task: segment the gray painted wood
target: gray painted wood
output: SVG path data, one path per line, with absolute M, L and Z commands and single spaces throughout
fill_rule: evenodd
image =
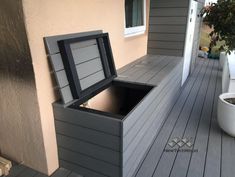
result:
M 18 164 L 13 164 L 13 166 L 11 170 L 10 171 L 10 175 L 9 173 L 8 177 L 16 177 L 17 176 L 25 170 L 26 170 L 26 167 L 22 165 Z
M 85 177 L 107 177 L 107 176 L 96 172 L 91 170 L 78 165 L 73 163 L 70 163 L 66 161 L 60 160 L 60 165 L 75 172 L 76 173 L 80 174 Z
M 99 173 L 109 176 L 118 177 L 119 175 L 119 168 L 118 166 L 112 165 L 109 163 L 103 162 L 89 157 L 81 154 L 77 153 L 61 148 L 60 147 L 58 151 L 59 153 L 60 159 L 77 164 L 81 166 Z
M 158 42 L 154 41 L 150 41 L 149 39 L 148 44 L 149 48 L 154 48 L 169 49 L 175 49 L 173 50 L 177 49 L 179 50 L 184 49 L 184 42 L 173 42 L 157 41 Z
M 161 93 L 166 97 L 162 99 L 162 104 L 156 107 L 154 112 L 150 115 L 150 120 L 147 121 L 147 123 L 139 132 L 136 137 L 143 135 L 140 140 L 137 146 L 134 148 L 130 145 L 126 151 L 125 151 L 123 156 L 125 157 L 124 160 L 124 176 L 131 176 L 138 166 L 144 155 L 152 142 L 153 139 L 158 131 L 157 131 L 161 125 L 167 113 L 171 107 L 169 104 L 173 105 L 174 97 L 176 97 L 178 92 L 180 88 L 180 83 L 181 79 L 180 78 L 175 80 L 174 81 L 170 86 L 171 86 L 169 92 L 169 88 L 167 89 L 168 93 Z M 175 89 L 173 91 L 172 86 L 173 84 Z M 137 139 L 139 138 L 134 138 Z
M 160 49 L 152 48 L 148 48 L 148 53 L 151 54 L 162 54 L 162 55 L 166 53 L 169 55 L 174 56 L 182 56 L 183 55 L 183 51 L 182 50 L 174 49 Z
M 70 108 L 64 108 L 61 104 L 57 103 L 54 103 L 53 106 L 53 110 L 55 118 L 58 121 L 66 122 L 83 127 L 85 127 L 105 133 L 113 135 L 119 136 L 121 132 L 120 133 L 121 121 L 118 119 L 112 119 L 108 117 L 103 115 L 99 115 L 92 113 L 85 112 L 83 111 Z M 80 115 L 78 119 L 77 115 Z
M 89 157 L 115 165 L 119 165 L 121 163 L 120 154 L 119 152 L 115 151 L 105 148 L 89 143 L 82 141 L 78 141 L 80 140 L 76 139 L 66 136 L 58 134 L 57 135 L 57 141 L 58 147 L 61 147 L 74 152 L 80 153 Z
M 119 151 L 120 145 L 120 138 L 117 136 L 115 136 L 98 131 L 75 125 L 73 124 L 55 120 L 56 133 L 60 134 L 74 138 L 79 139 L 79 140 L 91 143 L 102 146 L 103 147 L 109 148 L 114 150 Z
M 137 116 L 139 117 L 135 122 L 135 123 L 132 127 L 123 138 L 123 147 L 124 151 L 127 149 L 132 141 L 137 138 L 138 140 L 138 133 L 142 133 L 145 132 L 150 125 L 151 119 L 150 121 L 151 115 L 152 114 L 157 110 L 158 106 L 164 104 L 162 103 L 161 103 L 165 96 L 172 90 L 174 90 L 172 88 L 178 85 L 174 82 L 181 79 L 181 72 L 178 72 L 178 70 L 173 72 L 172 72 L 169 78 L 167 78 L 161 86 L 159 84 L 159 90 L 154 97 L 152 101 L 152 102 L 149 103 L 149 107 L 141 114 Z M 145 124 L 149 125 L 145 128 Z M 127 156 L 124 158 L 128 158 L 128 154 Z M 174 84 L 171 83 L 173 82 Z M 130 152 L 132 151 L 131 149 Z
M 93 45 L 97 45 L 97 41 L 94 39 L 90 39 L 92 40 L 88 40 L 80 42 L 70 44 L 70 46 L 72 50 L 80 48 L 81 50 L 81 48 L 85 48 Z
M 68 34 L 53 36 L 49 36 L 44 38 L 45 43 L 47 51 L 47 54 L 51 55 L 54 54 L 59 53 L 59 48 L 57 42 L 60 40 L 68 39 L 78 37 L 83 37 L 89 35 L 101 34 L 102 32 L 102 30 L 96 30 L 98 31 L 93 31 L 78 33 Z
M 192 77 L 182 91 L 181 95 L 177 101 L 163 126 L 160 131 L 154 143 L 148 153 L 148 154 L 141 165 L 140 169 L 137 172 L 136 176 L 139 177 L 146 177 L 151 176 L 154 172 L 155 167 L 164 149 L 172 130 L 177 121 L 177 117 L 180 115 L 181 111 L 189 97 L 191 95 L 196 91 L 192 92 L 193 87 L 198 79 L 199 72 L 201 69 L 201 67 L 197 67 L 195 71 L 192 75 Z
M 188 8 L 157 8 L 155 9 L 150 11 L 150 17 L 169 17 L 167 16 L 172 17 L 176 16 L 178 17 L 182 16 L 184 17 L 188 15 Z
M 77 173 L 72 172 L 68 177 L 82 177 L 82 176 L 77 174 Z
M 62 168 L 58 169 L 51 177 L 63 177 L 67 176 L 72 172 L 70 170 Z
M 187 18 L 185 17 L 150 17 L 149 21 L 150 25 L 154 24 L 155 25 L 185 25 L 187 22 Z
M 67 76 L 64 70 L 64 66 L 62 60 L 58 45 L 58 41 L 65 39 L 73 38 L 77 37 L 81 37 L 89 35 L 99 34 L 103 32 L 101 31 L 93 31 L 89 32 L 71 34 L 61 35 L 56 36 L 46 37 L 44 39 L 45 44 L 48 57 L 52 65 L 52 66 L 55 76 L 61 95 L 63 103 L 68 103 L 73 101 L 74 99 L 72 96 L 70 87 L 68 81 Z M 78 63 L 92 59 L 93 56 L 99 56 L 99 54 L 97 54 L 97 45 L 94 45 L 95 40 L 89 40 L 89 41 L 72 44 L 72 47 L 75 52 L 74 54 L 75 56 L 75 63 Z M 84 89 L 88 87 L 92 84 L 90 83 L 86 83 L 86 80 L 84 80 L 82 88 Z M 93 76 L 94 83 L 98 80 L 99 75 L 98 74 L 95 80 Z M 78 47 L 82 47 L 80 49 L 76 48 Z M 79 54 L 75 53 L 77 52 L 81 52 Z M 63 88 L 66 87 L 66 89 Z
M 168 41 L 183 42 L 185 39 L 185 34 L 170 34 L 172 33 L 166 34 L 162 33 L 158 34 L 160 33 L 154 33 L 156 32 L 152 33 L 153 32 L 149 33 L 149 36 L 148 36 L 150 40 L 155 41 Z M 167 55 L 166 53 L 165 55 Z
M 97 59 L 91 60 L 90 61 L 77 65 L 76 67 L 79 79 L 82 79 L 98 72 L 99 71 L 103 70 L 103 65 L 102 67 L 101 59 L 99 58 L 95 58 Z
M 186 25 L 150 25 L 149 28 L 149 32 L 152 33 L 169 33 L 180 34 L 184 34 L 186 29 Z M 152 39 L 150 38 L 149 38 L 150 40 Z
M 200 123 L 198 128 L 196 138 L 194 144 L 194 149 L 200 149 L 197 154 L 194 153 L 191 155 L 190 164 L 187 174 L 190 176 L 202 176 L 204 175 L 204 171 L 205 161 L 207 150 L 207 146 L 211 120 L 213 107 L 213 102 L 216 85 L 216 78 L 218 70 L 218 66 L 217 65 L 216 69 L 212 70 L 212 78 L 209 83 L 208 90 L 206 97 L 205 104 L 203 105 L 206 105 L 203 110 L 201 117 Z
M 152 8 L 156 8 L 163 7 L 161 8 L 165 7 L 163 8 L 168 7 L 173 8 L 184 7 L 188 7 L 189 1 L 187 0 L 177 0 L 179 1 L 170 0 L 166 1 L 162 0 L 154 0 L 156 1 L 151 1 L 151 6 Z
M 220 177 L 220 173 L 221 169 L 220 167 L 221 159 L 221 130 L 218 124 L 217 119 L 217 107 L 218 99 L 217 99 L 222 92 L 222 81 L 221 76 L 222 72 L 220 70 L 218 73 L 216 86 L 216 90 L 214 98 L 214 101 L 213 110 L 211 123 L 210 132 L 208 143 L 207 154 L 207 159 L 206 157 L 204 176 L 207 177 Z
M 84 90 L 89 87 L 96 84 L 97 83 L 103 80 L 104 79 L 105 79 L 104 71 L 102 70 L 100 71 L 98 71 L 98 72 L 91 75 L 90 76 L 80 80 L 81 88 L 83 90 Z
M 86 46 L 88 47 L 74 49 L 73 48 L 72 53 L 74 60 L 74 61 L 76 65 L 82 63 L 83 63 L 96 58 L 100 58 L 99 49 L 98 50 L 98 45 L 92 45 L 90 46 Z

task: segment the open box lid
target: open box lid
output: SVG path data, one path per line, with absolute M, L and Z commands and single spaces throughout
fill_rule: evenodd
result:
M 61 55 L 64 68 L 70 87 L 72 96 L 74 100 L 87 101 L 85 100 L 89 98 L 101 91 L 108 86 L 117 75 L 116 70 L 113 59 L 108 33 L 100 33 L 102 34 L 91 35 L 60 40 L 58 44 Z

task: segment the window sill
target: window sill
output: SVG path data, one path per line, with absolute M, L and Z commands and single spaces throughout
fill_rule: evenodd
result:
M 125 36 L 126 38 L 136 36 L 141 35 L 145 33 L 145 29 L 144 31 L 140 31 L 131 33 L 125 33 Z

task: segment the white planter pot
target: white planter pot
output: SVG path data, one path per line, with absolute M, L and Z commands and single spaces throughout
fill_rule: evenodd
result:
M 224 131 L 230 135 L 235 137 L 235 105 L 229 103 L 224 99 L 231 98 L 235 98 L 235 93 L 224 93 L 219 96 L 218 105 L 218 121 L 219 125 Z
M 219 58 L 220 63 L 220 67 L 223 69 L 225 61 L 227 58 L 227 56 L 225 52 L 221 52 L 220 55 L 220 60 Z

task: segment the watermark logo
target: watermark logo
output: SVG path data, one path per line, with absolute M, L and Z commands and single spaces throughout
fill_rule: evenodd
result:
M 182 138 L 176 137 L 172 139 L 168 142 L 167 146 L 168 145 L 165 149 L 164 151 L 167 152 L 189 152 L 191 153 L 198 152 L 198 149 L 194 149 L 193 146 L 194 145 L 193 142 L 193 138 Z

